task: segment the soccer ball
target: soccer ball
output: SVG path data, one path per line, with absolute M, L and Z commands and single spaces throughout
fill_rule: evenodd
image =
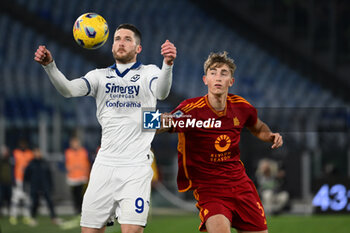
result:
M 101 16 L 95 13 L 86 13 L 77 18 L 74 24 L 73 29 L 73 35 L 76 42 L 82 47 L 88 49 L 96 49 L 101 47 L 108 39 L 109 31 L 108 25 L 105 19 Z

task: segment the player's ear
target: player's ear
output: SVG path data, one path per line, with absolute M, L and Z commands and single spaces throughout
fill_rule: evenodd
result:
M 206 78 L 205 74 L 204 76 L 203 74 L 203 78 L 202 78 L 205 85 L 208 85 Z
M 138 44 L 136 48 L 136 52 L 137 54 L 141 53 L 142 49 L 142 48 L 141 44 Z
M 230 88 L 234 83 L 235 81 L 234 77 L 232 77 L 229 83 Z

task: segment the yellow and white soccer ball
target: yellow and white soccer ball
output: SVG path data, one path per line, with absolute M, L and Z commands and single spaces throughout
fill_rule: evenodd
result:
M 74 24 L 73 29 L 73 35 L 76 42 L 82 47 L 88 49 L 96 49 L 101 47 L 108 39 L 109 31 L 108 25 L 106 21 L 103 17 L 98 14 L 94 13 L 86 13 L 77 18 Z

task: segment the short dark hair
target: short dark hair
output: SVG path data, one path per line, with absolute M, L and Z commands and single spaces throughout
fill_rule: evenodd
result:
M 132 30 L 130 31 L 134 32 L 135 37 L 139 44 L 141 43 L 142 36 L 140 31 L 139 30 L 135 25 L 127 23 L 123 24 L 120 24 L 117 28 L 116 30 L 125 29 Z

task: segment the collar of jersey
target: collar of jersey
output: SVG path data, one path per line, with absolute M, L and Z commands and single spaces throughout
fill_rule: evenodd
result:
M 118 76 L 123 78 L 130 70 L 138 68 L 141 64 L 141 62 L 136 62 L 134 65 L 129 68 L 127 68 L 124 72 L 120 73 L 120 72 L 116 66 L 116 64 L 114 64 L 108 68 L 114 69 Z
M 207 105 L 212 111 L 214 113 L 219 117 L 226 116 L 227 108 L 227 99 L 226 102 L 225 109 L 222 111 L 218 111 L 213 108 L 210 103 L 208 98 L 208 94 L 206 95 L 205 96 L 205 101 Z

